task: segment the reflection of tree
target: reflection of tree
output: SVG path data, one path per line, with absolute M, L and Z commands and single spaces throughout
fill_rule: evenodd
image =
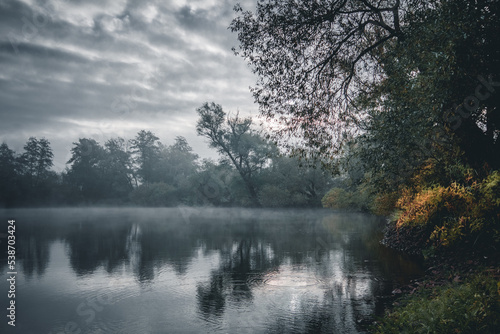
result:
M 212 272 L 210 276 L 210 280 L 208 284 L 202 285 L 203 284 L 198 285 L 197 290 L 197 297 L 201 313 L 208 319 L 210 315 L 217 316 L 221 316 L 224 312 L 225 305 L 226 301 L 224 292 L 226 287 L 224 283 L 224 275 L 219 272 Z
M 103 266 L 108 272 L 113 272 L 113 270 L 127 259 L 126 245 L 125 241 L 130 228 L 126 225 L 121 224 L 119 225 L 103 226 L 100 221 L 97 219 L 93 221 L 84 221 L 78 224 L 72 224 L 68 229 L 65 239 L 69 247 L 69 256 L 70 264 L 74 271 L 79 275 L 92 274 L 99 266 Z
M 345 214 L 302 214 L 262 211 L 254 211 L 249 215 L 234 215 L 234 211 L 218 211 L 213 216 L 209 210 L 202 210 L 186 219 L 175 215 L 175 210 L 160 211 L 159 215 L 125 212 L 115 216 L 108 213 L 75 216 L 74 211 L 56 220 L 40 217 L 37 224 L 23 225 L 19 232 L 19 257 L 22 261 L 26 274 L 35 273 L 42 275 L 48 263 L 50 243 L 59 238 L 65 241 L 71 266 L 77 275 L 88 275 L 101 267 L 110 273 L 124 267 L 142 283 L 153 282 L 166 267 L 173 269 L 178 276 L 192 274 L 190 263 L 195 263 L 205 269 L 210 276 L 196 285 L 197 310 L 204 321 L 220 323 L 235 310 L 242 310 L 242 322 L 248 317 L 254 317 L 245 328 L 250 328 L 254 324 L 268 325 L 268 332 L 326 333 L 334 330 L 352 332 L 359 322 L 366 322 L 384 311 L 388 300 L 380 297 L 390 295 L 395 281 L 417 273 L 417 267 L 412 267 L 406 259 L 378 244 L 377 224 L 365 215 Z M 284 299 L 273 300 L 273 305 L 262 303 L 262 294 L 272 293 L 265 284 L 279 278 L 292 281 L 303 278 L 314 283 L 303 286 L 299 295 L 293 286 L 289 291 L 284 285 Z M 259 315 L 257 321 L 253 311 L 278 306 L 277 312 L 270 315 Z M 195 259 L 201 256 L 200 260 L 207 256 L 220 260 L 215 268 Z M 290 295 L 298 297 L 292 313 Z M 254 216 L 254 212 L 262 216 Z
M 21 262 L 24 274 L 28 277 L 30 277 L 36 272 L 38 276 L 43 276 L 49 262 L 49 240 L 37 237 L 31 236 L 28 238 L 20 238 L 19 243 L 20 246 L 17 249 L 17 254 L 18 259 L 23 259 L 23 261 Z
M 213 271 L 210 276 L 209 282 L 204 284 L 200 283 L 197 292 L 198 304 L 200 313 L 207 319 L 211 316 L 221 316 L 228 298 L 232 303 L 239 304 L 251 302 L 253 298 L 252 289 L 257 284 L 262 281 L 265 275 L 279 267 L 280 261 L 273 249 L 273 242 L 267 240 L 265 231 L 259 229 L 255 230 L 255 221 L 250 222 L 242 222 L 238 229 L 239 229 L 232 238 L 226 239 L 225 243 L 219 245 L 220 255 L 221 261 L 218 269 Z
M 297 310 L 293 312 L 283 312 L 275 317 L 268 317 L 273 320 L 267 324 L 266 333 L 306 333 L 310 334 L 333 333 L 357 333 L 357 318 L 351 307 L 352 302 L 348 297 L 340 296 L 335 291 L 338 287 L 335 288 L 324 291 L 323 296 L 310 296 L 299 301 L 300 305 L 297 306 Z
M 26 277 L 31 277 L 36 273 L 39 277 L 43 276 L 49 263 L 50 253 L 50 245 L 57 237 L 57 233 L 47 228 L 41 222 L 33 223 L 29 221 L 19 220 L 23 223 L 16 223 L 16 265 L 21 267 Z M 0 246 L 7 245 L 7 238 L 5 238 L 5 244 L 2 242 Z M 5 259 L 5 263 L 7 263 L 7 259 Z

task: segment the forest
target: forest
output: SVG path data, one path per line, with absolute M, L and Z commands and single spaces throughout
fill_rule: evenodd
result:
M 275 144 L 265 138 L 263 133 L 253 127 L 251 118 L 230 117 L 215 103 L 206 103 L 197 110 L 200 116 L 197 128 L 199 134 L 207 138 L 209 145 L 220 153 L 220 160 L 200 159 L 183 137 L 177 137 L 171 145 L 162 144 L 152 131 L 140 130 L 133 139 L 111 138 L 102 144 L 91 138 L 79 138 L 73 145 L 66 169 L 59 173 L 52 170 L 53 154 L 49 140 L 30 137 L 24 146 L 24 152 L 16 153 L 3 143 L 0 147 L 1 190 L 0 207 L 22 207 L 98 205 L 174 206 L 184 205 L 191 206 L 288 207 L 319 207 L 322 198 L 334 181 L 330 172 L 320 168 L 320 165 L 302 164 L 299 158 L 294 158 L 283 155 Z

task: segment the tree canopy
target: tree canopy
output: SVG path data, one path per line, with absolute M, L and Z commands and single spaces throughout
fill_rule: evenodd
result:
M 435 125 L 448 128 L 438 133 L 450 135 L 454 144 L 459 145 L 471 162 L 487 161 L 497 166 L 498 162 L 485 152 L 498 151 L 498 111 L 499 93 L 495 89 L 499 71 L 499 45 L 495 42 L 499 29 L 499 1 L 452 1 L 392 0 L 314 1 L 270 0 L 259 1 L 255 12 L 244 11 L 238 5 L 235 9 L 239 15 L 230 25 L 230 29 L 238 34 L 239 46 L 235 52 L 245 58 L 258 76 L 257 84 L 252 90 L 262 115 L 273 122 L 273 138 L 294 152 L 327 158 L 340 154 L 351 139 L 382 123 L 374 115 L 387 112 L 398 121 L 406 118 L 415 120 L 423 127 L 399 122 L 411 136 L 418 137 L 417 141 L 434 141 Z M 483 99 L 475 98 L 476 86 L 482 84 L 477 90 Z M 411 111 L 420 114 L 406 117 Z M 300 139 L 291 142 L 290 137 Z

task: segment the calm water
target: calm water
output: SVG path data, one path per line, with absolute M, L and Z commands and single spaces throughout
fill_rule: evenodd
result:
M 417 264 L 379 245 L 381 220 L 368 215 L 339 213 L 320 210 L 255 210 L 174 208 L 170 209 L 74 209 L 1 211 L 0 304 L 0 333 L 131 333 L 360 333 L 375 315 L 382 315 L 394 287 L 422 274 Z M 16 219 L 17 276 L 16 287 L 16 331 L 7 325 L 6 310 L 8 299 L 6 244 L 7 221 L 10 217 Z

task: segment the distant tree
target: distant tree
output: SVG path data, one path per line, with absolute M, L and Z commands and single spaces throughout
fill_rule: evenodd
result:
M 150 131 L 140 130 L 134 139 L 130 140 L 131 145 L 130 147 L 133 155 L 137 170 L 137 173 L 142 182 L 158 182 L 160 177 L 158 174 L 157 168 L 160 158 L 160 145 L 159 138 Z
M 196 161 L 198 159 L 198 155 L 194 153 L 192 149 L 184 137 L 178 135 L 175 139 L 174 144 L 163 149 L 161 154 L 162 164 L 161 174 L 164 182 L 168 183 L 176 187 L 180 187 L 182 183 L 186 181 L 188 177 L 195 173 L 197 168 Z
M 106 197 L 117 198 L 126 198 L 133 188 L 133 171 L 130 153 L 125 146 L 125 140 L 122 138 L 111 138 L 104 144 L 104 153 L 100 168 L 103 173 L 103 178 L 107 185 Z
M 0 192 L 0 207 L 6 207 L 13 206 L 18 199 L 20 194 L 20 190 L 18 184 L 17 162 L 14 151 L 10 149 L 6 143 L 2 143 L 0 146 L 0 189 L 3 189 Z
M 267 206 L 285 207 L 312 206 L 321 206 L 321 199 L 331 186 L 332 177 L 330 172 L 321 168 L 318 164 L 314 166 L 306 165 L 302 165 L 299 159 L 295 157 L 282 156 L 277 154 L 272 157 L 272 162 L 270 166 L 263 171 L 260 181 L 263 185 L 259 193 L 260 198 L 262 203 L 266 203 Z
M 136 188 L 130 193 L 130 200 L 134 203 L 138 205 L 149 207 L 163 206 L 174 206 L 178 204 L 178 200 L 176 188 L 170 185 L 163 182 L 149 182 L 140 185 Z
M 22 172 L 32 187 L 36 187 L 48 176 L 50 168 L 53 164 L 53 155 L 50 143 L 47 139 L 43 138 L 39 140 L 34 137 L 30 137 L 24 147 L 24 151 L 19 158 L 22 170 Z
M 72 155 L 70 159 L 67 163 L 71 165 L 67 172 L 67 178 L 69 183 L 74 186 L 76 190 L 82 197 L 85 201 L 94 202 L 102 198 L 105 194 L 106 187 L 105 186 L 104 174 L 102 168 L 102 162 L 105 157 L 105 150 L 98 142 L 93 139 L 85 138 L 80 138 L 78 141 L 73 143 L 74 146 L 71 150 Z
M 232 181 L 236 178 L 242 179 L 239 174 L 232 165 L 224 162 L 218 163 L 210 159 L 204 159 L 202 162 L 199 170 L 192 179 L 192 183 L 197 195 L 195 199 L 195 204 L 202 204 L 209 203 L 216 206 L 226 206 L 234 204 L 240 204 L 236 195 L 238 190 Z M 246 188 L 243 186 L 245 189 L 245 193 L 247 192 Z
M 158 170 L 161 175 L 161 180 L 166 183 L 176 188 L 177 195 L 179 202 L 186 204 L 192 199 L 194 191 L 192 183 L 192 177 L 196 174 L 198 166 L 196 162 L 198 155 L 194 153 L 191 147 L 183 136 L 177 136 L 173 145 L 164 148 L 161 153 L 161 166 Z
M 55 177 L 54 172 L 49 169 L 53 164 L 53 153 L 48 140 L 43 138 L 40 140 L 34 137 L 30 137 L 24 147 L 24 151 L 21 155 L 17 157 L 17 161 L 19 177 L 19 187 L 21 194 L 23 205 L 38 205 L 48 201 L 50 197 L 51 189 L 51 185 Z
M 210 146 L 214 148 L 235 167 L 244 182 L 254 206 L 260 206 L 258 195 L 256 177 L 259 172 L 269 160 L 269 156 L 273 146 L 263 139 L 256 131 L 251 129 L 252 122 L 250 118 L 243 119 L 238 116 L 226 118 L 226 113 L 223 111 L 221 106 L 212 102 L 213 103 L 205 103 L 197 110 L 199 117 L 196 128 L 198 135 L 208 138 Z

